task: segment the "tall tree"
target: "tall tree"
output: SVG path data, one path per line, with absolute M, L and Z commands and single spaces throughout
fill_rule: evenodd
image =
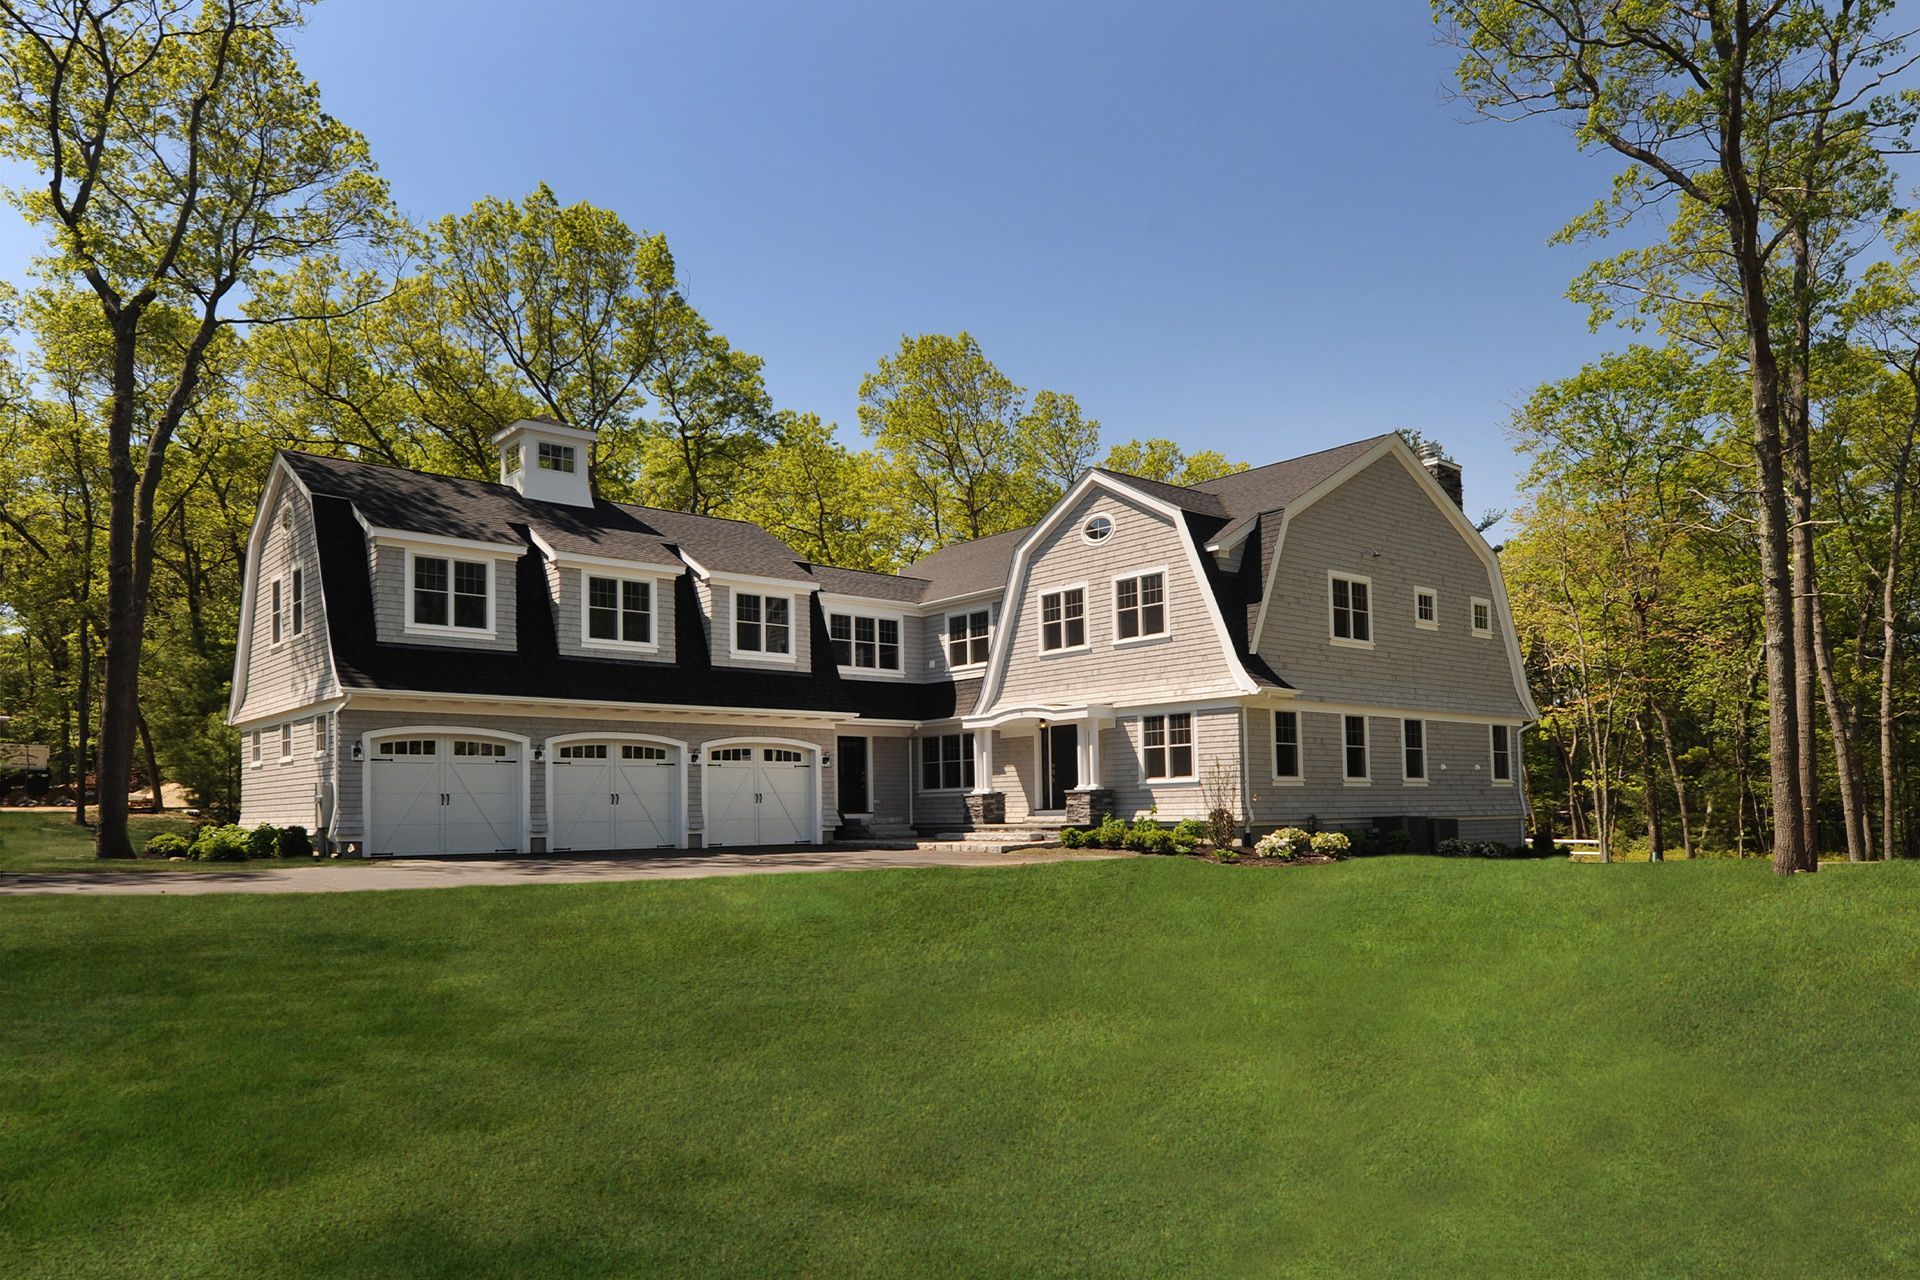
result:
M 1779 351 L 1780 332 L 1793 314 L 1790 293 L 1780 282 L 1779 250 L 1796 218 L 1824 227 L 1828 216 L 1800 188 L 1809 173 L 1828 173 L 1837 155 L 1859 156 L 1878 140 L 1904 140 L 1912 117 L 1874 92 L 1904 66 L 1901 39 L 1877 30 L 1892 8 L 1891 0 L 1844 0 L 1838 5 L 1711 0 L 1688 6 L 1620 0 L 1434 0 L 1434 15 L 1460 47 L 1459 81 L 1466 99 L 1491 117 L 1573 113 L 1580 147 L 1606 147 L 1628 162 L 1607 200 L 1575 228 L 1604 233 L 1674 196 L 1681 209 L 1670 221 L 1669 243 L 1701 244 L 1694 234 L 1710 228 L 1712 254 L 1729 265 L 1735 290 L 1730 313 L 1742 338 L 1749 386 L 1756 525 L 1766 640 L 1775 869 L 1782 874 L 1817 868 L 1802 772 L 1804 697 L 1796 619 L 1788 470 L 1794 444 Z M 1845 119 L 1816 132 L 1808 123 L 1838 111 Z
M 1107 470 L 1173 484 L 1189 486 L 1247 469 L 1248 464 L 1229 460 L 1215 450 L 1185 451 L 1174 441 L 1159 437 L 1125 441 L 1112 447 L 1100 465 Z
M 321 111 L 318 89 L 298 71 L 285 39 L 304 11 L 295 0 L 211 0 L 196 9 L 95 0 L 0 0 L 0 39 L 6 50 L 0 88 L 0 152 L 39 176 L 14 192 L 28 218 L 47 233 L 52 251 L 46 270 L 90 289 L 112 342 L 111 395 L 107 410 L 108 510 L 104 680 L 98 770 L 101 813 L 95 848 L 101 857 L 131 857 L 125 809 L 138 717 L 139 668 L 154 550 L 154 508 L 173 435 L 197 393 L 207 350 L 256 280 L 274 266 L 354 240 L 381 226 L 386 197 L 361 136 Z M 188 317 L 164 376 L 144 387 L 137 381 L 138 353 L 151 317 L 169 307 Z

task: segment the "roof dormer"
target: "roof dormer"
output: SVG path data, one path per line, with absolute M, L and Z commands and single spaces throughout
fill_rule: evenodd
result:
M 492 441 L 500 450 L 500 482 L 511 487 L 528 499 L 584 507 L 593 506 L 590 464 L 595 433 L 544 419 L 521 419 L 493 435 Z

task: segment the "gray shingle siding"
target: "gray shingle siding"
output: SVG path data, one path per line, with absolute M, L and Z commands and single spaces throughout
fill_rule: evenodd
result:
M 811 636 L 809 592 L 796 585 L 794 589 L 756 586 L 733 587 L 730 583 L 709 581 L 700 585 L 699 596 L 705 607 L 704 623 L 713 666 L 741 668 L 775 672 L 791 671 L 803 676 L 811 673 Z M 733 597 L 736 590 L 746 593 L 792 597 L 790 615 L 792 662 L 750 657 L 736 657 L 733 652 L 734 626 Z
M 546 566 L 548 586 L 553 607 L 558 650 L 565 656 L 652 662 L 670 664 L 676 661 L 675 579 L 637 571 L 624 573 L 613 569 L 586 569 L 549 561 Z M 584 578 L 588 576 L 622 577 L 647 581 L 651 586 L 652 626 L 656 650 L 637 650 L 614 646 L 585 644 L 581 615 Z
M 493 596 L 494 635 L 466 635 L 451 631 L 428 634 L 409 634 L 406 629 L 409 592 L 406 548 L 398 546 L 374 544 L 372 551 L 374 610 L 377 638 L 383 643 L 449 648 L 469 648 L 511 652 L 517 648 L 516 583 L 517 574 L 514 560 L 493 558 L 450 550 L 443 554 L 450 560 L 488 561 Z M 423 551 L 418 554 L 438 555 L 444 553 Z
M 1143 776 L 1141 715 L 1121 715 L 1113 726 L 1100 731 L 1101 783 L 1113 792 L 1116 813 L 1129 819 L 1155 808 L 1157 818 L 1166 821 L 1206 817 L 1208 783 L 1217 769 L 1229 799 L 1227 805 L 1238 813 L 1240 790 L 1239 707 L 1201 709 L 1192 712 L 1196 779 L 1190 782 L 1148 781 Z M 1153 715 L 1184 710 L 1177 706 L 1154 711 Z
M 1019 603 L 1008 610 L 997 641 L 1007 647 L 1006 669 L 995 707 L 1178 698 L 1185 693 L 1217 692 L 1232 685 L 1228 657 L 1206 607 L 1207 584 L 1195 578 L 1188 555 L 1186 531 L 1138 501 L 1096 486 L 1083 495 L 1066 518 L 1033 549 Z M 1114 576 L 1152 568 L 1166 574 L 1167 637 L 1115 645 Z M 1083 651 L 1047 654 L 1040 649 L 1041 596 L 1077 584 L 1085 587 L 1088 645 Z M 1082 537 L 1082 525 L 1095 513 L 1112 517 L 1114 531 L 1105 541 L 1091 545 Z
M 327 637 L 327 621 L 310 505 L 296 485 L 283 483 L 270 510 L 261 513 L 267 529 L 260 553 L 250 624 L 251 639 L 247 657 L 245 701 L 236 718 L 243 721 L 299 708 L 331 695 L 334 689 Z M 291 582 L 294 568 L 302 569 L 303 623 L 300 635 L 291 633 Z M 277 579 L 283 583 L 283 632 L 280 644 L 272 644 L 272 582 Z M 283 527 L 283 512 L 290 527 Z
M 277 826 L 300 825 L 315 833 L 324 828 L 332 776 L 332 756 L 327 742 L 329 717 L 317 717 L 308 715 L 272 722 L 257 729 L 261 746 L 260 764 L 252 764 L 253 730 L 243 736 L 241 751 L 243 779 L 240 822 L 247 826 L 270 824 Z M 292 755 L 284 759 L 280 753 L 281 729 L 286 723 L 292 723 Z
M 1278 783 L 1273 777 L 1274 711 L 1261 707 L 1248 711 L 1248 753 L 1254 826 L 1259 830 L 1284 825 L 1305 826 L 1316 819 L 1322 827 L 1364 823 L 1378 816 L 1420 816 L 1462 819 L 1463 835 L 1470 820 L 1496 827 L 1499 834 L 1474 838 L 1519 839 L 1526 811 L 1518 780 L 1503 786 L 1491 782 L 1491 730 L 1489 724 L 1425 720 L 1427 786 L 1405 784 L 1400 716 L 1368 715 L 1370 784 L 1348 786 L 1344 780 L 1343 715 L 1300 711 L 1301 784 Z M 1512 767 L 1517 777 L 1522 763 L 1516 749 Z
M 1258 652 L 1304 696 L 1352 704 L 1524 717 L 1497 612 L 1492 638 L 1472 636 L 1468 623 L 1469 598 L 1496 595 L 1485 565 L 1454 524 L 1393 456 L 1378 460 L 1296 516 L 1289 516 Z M 1364 651 L 1330 643 L 1328 570 L 1371 578 L 1371 619 L 1375 648 Z M 1440 628 L 1428 632 L 1414 626 L 1416 586 L 1437 590 Z

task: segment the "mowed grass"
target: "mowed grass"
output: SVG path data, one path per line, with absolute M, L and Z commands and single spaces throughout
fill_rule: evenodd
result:
M 235 1276 L 1866 1276 L 1920 1269 L 1920 864 L 1840 868 L 1781 884 L 1759 862 L 1610 867 L 1390 858 L 1282 871 L 1146 859 L 991 870 L 871 872 L 622 884 L 319 895 L 0 899 L 0 1276 Z

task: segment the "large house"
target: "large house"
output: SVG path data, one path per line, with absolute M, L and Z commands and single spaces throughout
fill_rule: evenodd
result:
M 1388 433 L 1188 487 L 1092 470 L 1034 526 L 943 548 L 895 576 L 806 563 L 770 532 L 750 524 L 597 500 L 589 477 L 590 433 L 531 419 L 500 432 L 498 484 L 294 453 L 276 457 L 250 541 L 230 717 L 244 737 L 243 822 L 307 825 L 345 852 L 376 856 L 810 844 L 848 833 L 898 834 L 1153 812 L 1168 820 L 1227 806 L 1249 835 L 1282 825 L 1403 829 L 1417 846 L 1445 836 L 1518 841 L 1524 825 L 1519 733 L 1534 718 L 1496 556 L 1461 512 L 1459 468 Z

